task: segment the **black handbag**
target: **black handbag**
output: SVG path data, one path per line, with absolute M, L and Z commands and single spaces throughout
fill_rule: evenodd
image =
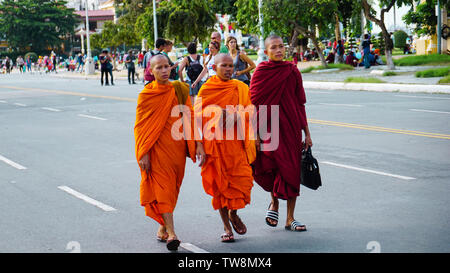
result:
M 302 155 L 301 181 L 301 184 L 313 190 L 316 190 L 322 185 L 321 180 L 319 167 L 318 162 L 313 156 L 311 151 L 311 147 L 308 147 L 308 150 L 303 150 Z

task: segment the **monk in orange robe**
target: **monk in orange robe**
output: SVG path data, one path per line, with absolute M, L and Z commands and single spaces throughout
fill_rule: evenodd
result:
M 160 224 L 157 234 L 158 241 L 167 242 L 168 250 L 177 250 L 180 243 L 174 231 L 173 215 L 185 170 L 186 157 L 189 156 L 195 163 L 197 158 L 201 160 L 200 164 L 204 164 L 204 152 L 201 142 L 195 143 L 193 139 L 193 129 L 191 125 L 194 117 L 191 102 L 188 98 L 189 90 L 186 84 L 178 82 L 169 82 L 170 68 L 167 58 L 161 55 L 156 55 L 150 61 L 151 73 L 155 76 L 156 80 L 146 85 L 143 91 L 139 94 L 136 115 L 136 121 L 134 130 L 136 143 L 136 155 L 141 171 L 140 200 L 145 209 L 146 215 L 152 218 Z M 180 105 L 189 111 L 174 114 L 172 110 Z M 177 131 L 173 129 L 179 120 L 183 121 L 182 126 L 178 127 L 178 131 L 184 138 L 176 136 Z M 191 137 L 186 138 L 187 134 Z
M 231 79 L 233 72 L 233 60 L 229 54 L 218 54 L 215 58 L 215 63 L 213 67 L 218 75 L 212 77 L 201 87 L 194 105 L 194 110 L 198 127 L 202 128 L 203 145 L 206 155 L 206 159 L 201 171 L 203 187 L 206 193 L 212 196 L 212 205 L 215 210 L 219 210 L 224 226 L 225 233 L 221 236 L 221 242 L 234 242 L 233 228 L 239 234 L 245 234 L 248 229 L 237 214 L 237 210 L 243 208 L 250 203 L 250 196 L 253 185 L 252 169 L 250 165 L 256 157 L 255 138 L 251 139 L 250 119 L 251 111 L 247 111 L 251 105 L 248 86 L 243 82 Z M 206 124 L 203 129 L 199 124 Z

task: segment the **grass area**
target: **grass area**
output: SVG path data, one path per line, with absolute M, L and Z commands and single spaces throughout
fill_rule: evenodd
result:
M 314 70 L 333 69 L 338 68 L 336 69 L 343 70 L 353 70 L 354 68 L 353 66 L 345 64 L 328 64 L 328 67 L 325 67 L 321 65 L 319 66 L 312 66 L 301 70 L 301 73 L 309 73 Z
M 247 55 L 251 60 L 256 61 L 258 59 L 258 55 L 256 54 L 252 55 Z
M 441 79 L 440 79 L 438 83 L 441 84 L 450 84 L 450 75 L 449 75 L 445 77 Z
M 347 77 L 344 82 L 347 83 L 352 83 L 350 82 L 357 83 L 384 83 L 386 82 L 382 80 L 377 78 L 371 77 Z
M 382 76 L 393 76 L 400 75 L 396 72 L 392 71 L 386 71 L 384 72 L 383 72 Z
M 423 70 L 424 71 L 417 71 L 415 74 L 416 77 L 428 78 L 429 77 L 441 77 L 450 75 L 450 66 L 447 67 L 439 68 Z
M 407 66 L 428 65 L 450 64 L 450 55 L 442 54 L 431 54 L 427 55 L 421 55 L 409 56 L 398 59 L 394 59 L 394 64 L 400 66 Z

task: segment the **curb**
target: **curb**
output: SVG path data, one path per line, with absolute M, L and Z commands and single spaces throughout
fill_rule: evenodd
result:
M 333 90 L 365 91 L 386 92 L 395 92 L 418 93 L 431 93 L 450 94 L 450 85 L 431 85 L 409 84 L 395 84 L 373 83 L 355 83 L 333 82 L 302 81 L 304 88 L 312 89 Z

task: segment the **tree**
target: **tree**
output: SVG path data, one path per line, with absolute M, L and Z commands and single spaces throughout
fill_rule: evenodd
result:
M 396 0 L 380 0 L 380 6 L 382 7 L 379 19 L 376 17 L 375 12 L 371 5 L 369 4 L 367 0 L 362 0 L 361 4 L 363 8 L 364 14 L 367 19 L 377 24 L 381 29 L 384 41 L 385 41 L 385 53 L 387 65 L 388 69 L 391 70 L 396 69 L 392 58 L 393 42 L 387 29 L 384 21 L 385 15 L 395 4 Z
M 407 33 L 401 30 L 399 30 L 394 32 L 394 46 L 395 48 L 399 48 L 403 49 L 404 48 L 406 44 L 406 40 L 408 37 Z
M 437 4 L 437 0 L 428 0 L 424 2 L 419 4 L 418 4 L 415 11 L 412 8 L 403 18 L 406 24 L 415 25 L 414 32 L 419 35 L 432 35 L 436 34 L 437 16 L 435 12 L 435 7 Z M 450 10 L 450 1 L 446 0 L 440 0 L 441 7 L 446 7 L 447 10 Z
M 328 0 L 302 0 L 294 1 L 272 0 L 263 0 L 264 29 L 266 35 L 272 31 L 281 36 L 288 37 L 292 47 L 299 35 L 311 40 L 318 54 L 323 66 L 328 66 L 323 55 L 322 49 L 319 45 L 316 28 L 321 29 L 330 24 L 335 22 L 336 1 Z M 256 0 L 238 0 L 236 3 L 238 10 L 237 18 L 240 26 L 244 26 L 245 29 L 255 33 L 259 32 L 257 25 L 257 20 L 258 12 Z
M 73 10 L 66 7 L 66 1 L 48 0 L 5 0 L 0 3 L 0 33 L 4 34 L 8 43 L 11 47 L 20 51 L 24 51 L 29 48 L 34 51 L 40 52 L 49 48 L 58 48 L 62 43 L 66 35 L 74 33 L 74 27 L 77 21 Z

